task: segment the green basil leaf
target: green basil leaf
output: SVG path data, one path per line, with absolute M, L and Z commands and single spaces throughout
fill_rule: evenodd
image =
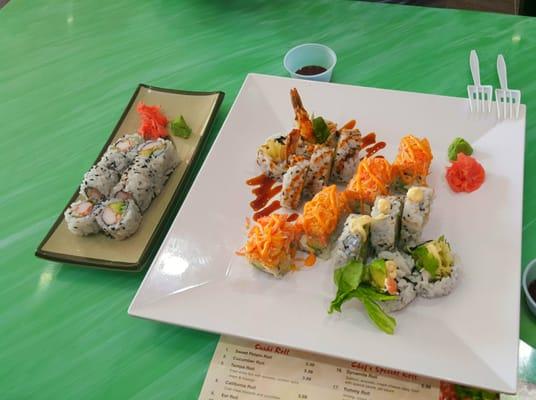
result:
M 328 138 L 330 134 L 328 127 L 325 121 L 322 117 L 317 117 L 312 120 L 313 124 L 313 132 L 317 142 L 321 144 L 325 142 Z
M 349 296 L 353 290 L 357 289 L 361 282 L 364 268 L 363 263 L 358 261 L 351 261 L 344 266 L 335 270 L 334 275 L 334 281 L 337 287 L 337 293 L 335 298 L 331 303 L 328 313 L 332 313 L 334 310 L 340 312 L 341 305 L 352 297 Z
M 397 300 L 399 296 L 386 294 L 381 293 L 374 289 L 375 288 L 364 286 L 359 287 L 355 290 L 362 293 L 361 294 L 375 301 L 381 301 L 379 302 Z
M 393 334 L 396 326 L 396 320 L 392 317 L 387 314 L 379 305 L 368 297 L 365 296 L 360 299 L 362 302 L 366 310 L 369 317 L 379 329 L 388 334 Z

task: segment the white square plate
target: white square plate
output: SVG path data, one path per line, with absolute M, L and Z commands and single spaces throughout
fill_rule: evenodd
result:
M 504 392 L 514 392 L 516 388 L 519 314 L 525 108 L 521 107 L 519 120 L 497 121 L 495 114 L 469 114 L 467 99 L 315 82 L 249 74 L 200 172 L 129 309 L 131 315 L 188 327 L 263 341 Z M 356 118 L 363 134 L 373 131 L 388 144 L 383 154 L 392 161 L 402 136 L 409 133 L 429 138 L 434 156 L 429 184 L 437 191 L 424 239 L 446 234 L 463 267 L 460 284 L 450 296 L 432 300 L 418 299 L 406 309 L 395 314 L 398 323 L 394 336 L 386 335 L 373 326 L 357 302 L 345 305 L 342 314 L 328 315 L 326 310 L 335 293 L 331 265 L 320 261 L 312 268 L 289 274 L 279 281 L 249 266 L 244 258 L 234 255 L 245 241 L 244 217 L 252 215 L 248 203 L 253 199 L 245 180 L 259 174 L 255 159 L 256 148 L 271 134 L 288 132 L 293 127 L 293 113 L 289 98 L 289 89 L 298 88 L 307 111 L 340 123 Z M 486 169 L 486 183 L 472 194 L 453 194 L 444 180 L 448 144 L 455 136 L 462 136 L 474 145 L 476 157 Z

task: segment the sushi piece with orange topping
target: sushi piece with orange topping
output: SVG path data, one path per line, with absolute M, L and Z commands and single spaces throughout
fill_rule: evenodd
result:
M 276 277 L 280 277 L 287 273 L 293 267 L 300 233 L 300 227 L 294 222 L 289 222 L 290 215 L 274 213 L 268 216 L 260 218 L 249 230 L 247 242 L 241 252 L 253 266 Z
M 392 168 L 388 161 L 381 157 L 373 157 L 371 158 L 365 158 L 360 162 L 354 175 L 348 184 L 346 189 L 348 198 L 351 200 L 354 206 L 365 203 L 369 205 L 373 204 L 377 196 L 382 195 L 388 195 L 389 189 L 392 179 Z
M 303 235 L 300 241 L 301 248 L 322 258 L 328 257 L 333 234 L 334 234 L 342 217 L 346 215 L 349 210 L 345 193 L 339 192 L 334 184 L 323 189 L 319 192 L 309 201 L 305 203 L 303 213 L 298 221 L 301 225 L 303 230 Z
M 404 186 L 417 185 L 426 185 L 426 178 L 428 174 L 433 157 L 430 145 L 426 138 L 420 139 L 412 135 L 407 135 L 402 138 L 399 145 L 398 153 L 393 164 L 393 174 Z

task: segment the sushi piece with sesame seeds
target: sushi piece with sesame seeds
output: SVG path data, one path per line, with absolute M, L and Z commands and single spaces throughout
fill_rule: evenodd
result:
M 280 200 L 282 206 L 292 209 L 297 209 L 301 198 L 309 165 L 309 161 L 300 156 L 294 156 L 291 160 L 291 165 L 283 176 L 282 188 Z

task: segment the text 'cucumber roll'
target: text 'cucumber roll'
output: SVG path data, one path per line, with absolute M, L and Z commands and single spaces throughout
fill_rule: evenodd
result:
M 396 196 L 378 196 L 375 200 L 371 213 L 372 218 L 371 225 L 370 241 L 372 246 L 377 253 L 386 250 L 394 250 L 398 236 L 402 211 L 402 202 L 400 198 Z
M 416 246 L 420 241 L 422 232 L 428 220 L 433 198 L 433 189 L 422 186 L 413 186 L 408 191 L 404 202 L 400 234 L 400 240 L 399 247 L 403 249 Z
M 80 200 L 71 204 L 68 209 L 64 213 L 65 220 L 69 230 L 76 235 L 83 236 L 93 234 L 99 232 L 100 228 L 96 221 L 96 217 L 94 211 L 94 206 L 92 202 L 85 200 Z
M 346 219 L 342 232 L 337 241 L 333 252 L 334 264 L 336 267 L 344 265 L 353 260 L 362 260 L 366 258 L 367 246 L 367 240 L 372 219 L 369 215 L 350 214 Z
M 447 295 L 451 293 L 455 286 L 459 275 L 458 267 L 454 265 L 454 258 L 449 244 L 445 238 L 442 236 L 436 240 L 426 242 L 414 248 L 411 253 L 416 267 L 419 272 L 419 276 L 417 282 L 417 291 L 420 296 L 428 298 L 432 298 Z
M 122 240 L 127 238 L 136 232 L 141 221 L 141 214 L 139 209 L 133 200 L 124 200 L 115 198 L 99 204 L 99 210 L 97 216 L 97 222 L 105 234 L 118 240 Z

